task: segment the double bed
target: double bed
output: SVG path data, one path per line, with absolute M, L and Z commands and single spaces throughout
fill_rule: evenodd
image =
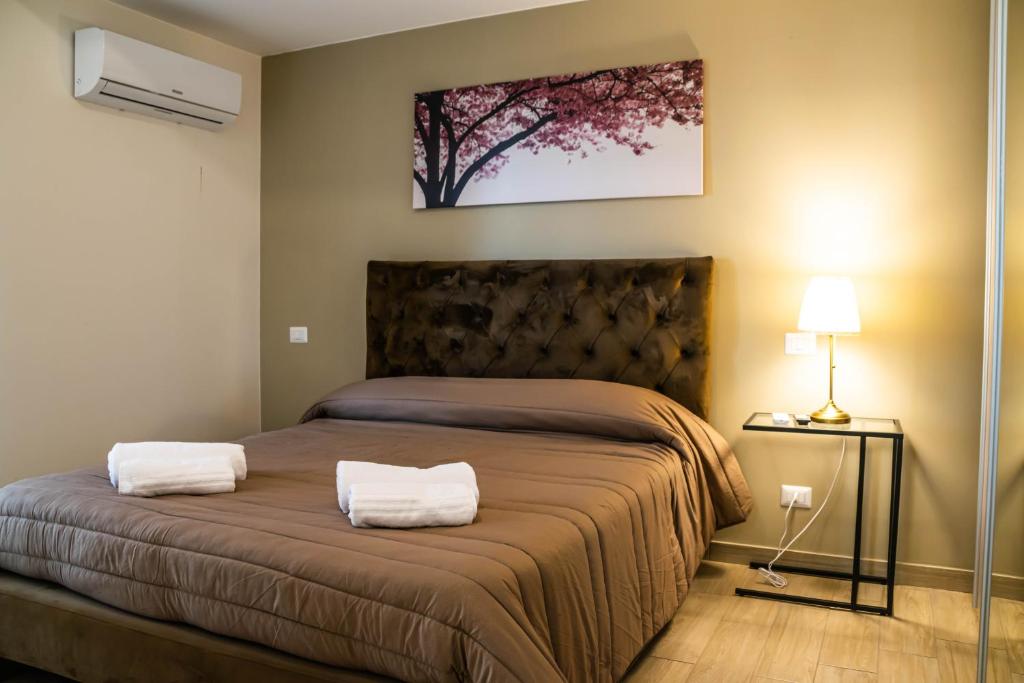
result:
M 729 446 L 707 423 L 708 306 L 712 267 L 710 258 L 644 261 L 370 263 L 367 290 L 367 380 L 343 387 L 311 406 L 297 426 L 243 439 L 250 473 L 233 494 L 136 498 L 117 496 L 101 467 L 25 480 L 0 488 L 0 492 L 0 656 L 87 680 L 222 680 L 231 658 L 263 680 L 539 681 L 615 682 L 679 608 L 714 530 L 745 519 L 751 496 Z M 480 490 L 479 513 L 470 526 L 406 530 L 353 528 L 338 510 L 333 465 L 341 458 L 422 467 L 462 460 L 475 468 Z

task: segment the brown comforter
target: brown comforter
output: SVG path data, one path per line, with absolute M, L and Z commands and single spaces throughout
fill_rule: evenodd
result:
M 717 432 L 677 404 L 654 392 L 624 385 L 578 380 L 518 380 L 398 378 L 355 383 L 331 394 L 308 411 L 301 425 L 244 439 L 250 473 L 233 494 L 146 499 L 117 496 L 102 467 L 20 481 L 0 489 L 0 568 L 55 582 L 109 604 L 143 615 L 193 624 L 213 632 L 247 639 L 329 664 L 371 671 L 409 681 L 613 681 L 622 676 L 637 653 L 677 611 L 714 529 L 744 520 L 751 498 L 732 452 Z M 354 529 L 337 508 L 333 465 L 343 458 L 423 467 L 463 459 L 476 468 L 481 496 L 478 518 L 471 526 L 412 530 Z

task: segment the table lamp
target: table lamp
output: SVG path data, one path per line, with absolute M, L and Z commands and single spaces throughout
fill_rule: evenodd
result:
M 827 403 L 820 409 L 810 415 L 811 420 L 819 423 L 840 424 L 849 423 L 851 419 L 849 414 L 838 407 L 833 400 L 835 361 L 835 336 L 840 335 L 851 335 L 860 333 L 860 322 L 856 294 L 851 280 L 846 277 L 830 277 L 821 276 L 812 278 L 806 290 L 801 307 L 798 326 L 800 331 L 829 335 L 829 390 Z

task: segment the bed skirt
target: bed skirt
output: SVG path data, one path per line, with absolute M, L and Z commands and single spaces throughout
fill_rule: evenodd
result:
M 234 681 L 273 681 L 283 683 L 386 683 L 394 680 L 376 675 L 329 667 L 248 642 L 216 635 L 193 627 L 141 617 L 103 604 L 56 585 L 0 571 L 0 659 L 6 659 L 84 682 L 116 680 L 125 683 L 170 683 Z

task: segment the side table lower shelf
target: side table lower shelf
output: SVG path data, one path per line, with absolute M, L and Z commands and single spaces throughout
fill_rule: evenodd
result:
M 735 588 L 735 594 L 739 596 L 754 597 L 814 606 L 877 614 L 885 616 L 891 614 L 886 606 L 871 605 L 858 603 L 851 591 L 851 601 L 840 601 L 743 588 Z M 775 564 L 773 570 L 783 573 L 798 574 L 853 582 L 854 577 L 852 573 Z M 859 582 L 885 585 L 889 584 L 887 577 L 862 574 L 858 578 Z M 749 567 L 753 569 L 767 568 L 767 562 L 750 562 Z

